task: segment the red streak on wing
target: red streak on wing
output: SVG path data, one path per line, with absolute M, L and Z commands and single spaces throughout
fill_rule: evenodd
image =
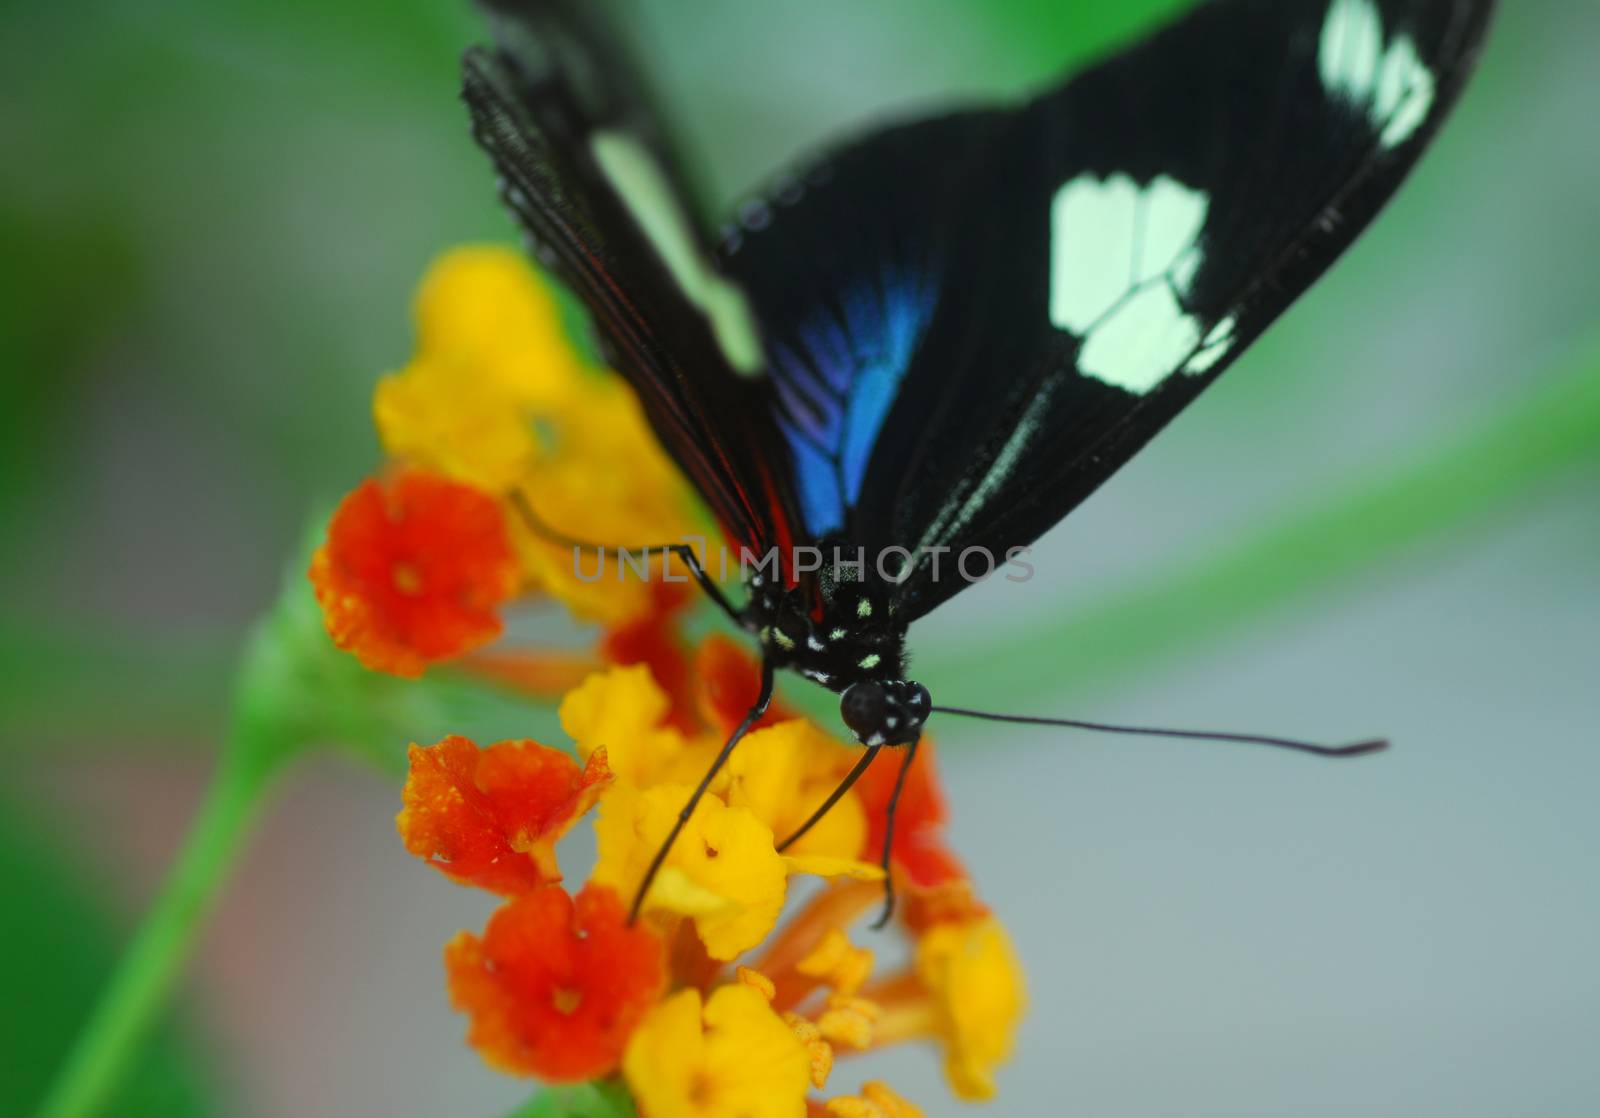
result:
M 794 538 L 785 507 L 767 465 L 761 461 L 760 466 L 762 483 L 764 488 L 771 522 L 777 537 L 775 543 L 780 552 L 779 567 L 785 585 L 792 589 L 799 582 L 792 568 Z

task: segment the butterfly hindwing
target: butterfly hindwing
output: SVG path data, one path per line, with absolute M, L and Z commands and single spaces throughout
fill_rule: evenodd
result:
M 932 119 L 888 129 L 779 180 L 763 200 L 744 206 L 719 249 L 720 264 L 748 293 L 762 320 L 769 361 L 770 404 L 790 456 L 804 527 L 812 539 L 837 534 L 860 540 L 873 527 L 854 514 L 860 504 L 868 461 L 884 447 L 884 423 L 941 302 L 972 297 L 957 287 L 948 222 L 982 184 L 974 180 L 1007 122 L 1006 114 L 981 112 Z
M 928 556 L 980 546 L 994 556 L 1033 540 L 1100 485 L 1215 378 L 1335 260 L 1391 196 L 1460 92 L 1486 31 L 1492 0 L 1222 0 L 1203 5 L 1142 43 L 1018 107 L 964 112 L 889 129 L 856 142 L 777 186 L 722 245 L 723 267 L 751 296 L 769 354 L 768 403 L 788 450 L 802 521 L 813 535 L 837 534 L 852 544 L 925 550 L 895 603 L 904 621 L 923 614 L 966 584 L 956 577 L 934 578 Z

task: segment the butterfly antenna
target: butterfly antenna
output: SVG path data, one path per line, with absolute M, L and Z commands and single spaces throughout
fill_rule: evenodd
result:
M 1109 724 L 1071 719 L 995 713 L 954 707 L 934 706 L 931 712 L 988 721 L 1034 725 L 1055 726 L 1126 735 L 1150 736 L 1274 747 L 1326 757 L 1354 757 L 1383 751 L 1389 747 L 1388 739 L 1371 739 L 1345 745 L 1330 746 L 1294 739 L 1249 734 Z
M 680 560 L 713 603 L 738 626 L 745 627 L 743 616 L 726 597 L 716 582 L 712 579 L 692 547 L 685 542 L 632 548 L 612 547 L 612 552 L 649 555 L 674 555 Z M 549 542 L 578 551 L 605 554 L 606 545 L 583 541 L 566 535 L 550 525 L 536 512 L 526 494 L 520 487 L 510 489 L 509 500 L 531 532 Z
M 563 533 L 546 522 L 537 512 L 523 489 L 515 487 L 510 490 L 509 499 L 530 531 L 549 542 L 587 552 L 603 552 L 608 546 L 579 540 Z M 662 549 L 644 548 L 635 550 L 653 551 Z

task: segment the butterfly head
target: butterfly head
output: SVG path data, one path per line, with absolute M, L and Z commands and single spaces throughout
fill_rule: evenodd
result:
M 862 583 L 831 583 L 815 597 L 803 590 L 767 593 L 759 583 L 753 586 L 751 627 L 760 633 L 766 659 L 841 694 L 841 718 L 863 745 L 900 745 L 915 740 L 932 706 L 927 692 L 920 684 L 904 679 L 906 627 L 894 619 L 885 587 Z
M 860 743 L 868 746 L 909 744 L 918 737 L 931 709 L 931 696 L 922 684 L 908 680 L 862 680 L 848 686 L 841 696 L 841 718 Z

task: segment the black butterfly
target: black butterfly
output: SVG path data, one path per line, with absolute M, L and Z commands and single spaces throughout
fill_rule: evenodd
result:
M 735 609 L 696 565 L 701 584 L 740 625 L 759 635 L 763 661 L 760 701 L 724 748 L 718 766 L 768 705 L 776 668 L 789 668 L 841 694 L 841 717 L 867 751 L 815 823 L 885 746 L 906 746 L 901 781 L 933 705 L 924 687 L 904 678 L 906 628 L 969 583 L 961 556 L 991 564 L 1041 535 L 1110 476 L 1225 369 L 1349 245 L 1396 190 L 1460 94 L 1483 43 L 1494 0 L 1220 0 L 1202 6 L 1135 46 L 1020 104 L 974 107 L 887 128 L 846 143 L 779 179 L 715 237 L 699 224 L 684 172 L 635 70 L 587 0 L 489 0 L 498 46 L 466 54 L 464 95 L 476 132 L 540 261 L 572 287 L 589 309 L 605 356 L 635 387 L 657 433 L 739 546 L 781 561 L 746 576 L 747 604 Z M 1343 755 L 1382 747 L 1379 741 L 1335 749 L 1273 739 L 1191 733 Z M 810 572 L 794 553 L 803 544 L 841 561 Z M 675 829 L 643 881 L 634 911 L 671 844 Z M 680 816 L 680 828 L 715 773 L 715 767 Z

